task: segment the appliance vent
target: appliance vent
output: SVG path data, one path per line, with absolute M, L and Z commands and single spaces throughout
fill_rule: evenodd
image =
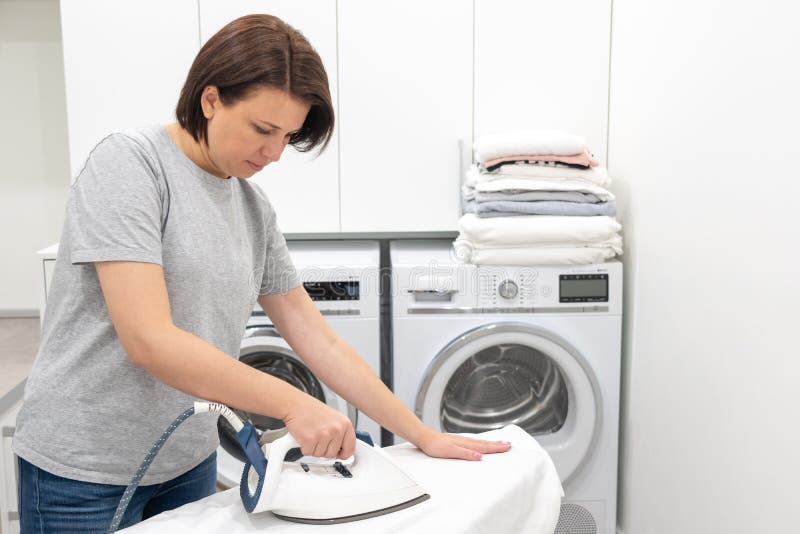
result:
M 597 534 L 598 532 L 596 521 L 590 511 L 579 505 L 567 503 L 561 506 L 558 522 L 555 529 L 554 534 Z

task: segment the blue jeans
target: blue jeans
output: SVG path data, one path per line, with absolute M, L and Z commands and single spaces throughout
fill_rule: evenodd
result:
M 57 476 L 36 467 L 19 457 L 19 501 L 21 534 L 66 534 L 107 533 L 126 486 L 100 484 L 73 480 Z M 119 528 L 125 528 L 164 511 L 173 509 L 215 493 L 217 472 L 215 452 L 195 468 L 172 480 L 159 484 L 138 487 L 131 501 Z

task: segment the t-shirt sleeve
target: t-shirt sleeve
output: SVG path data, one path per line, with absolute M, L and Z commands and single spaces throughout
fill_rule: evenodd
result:
M 269 206 L 267 213 L 266 236 L 267 243 L 266 252 L 266 261 L 259 295 L 265 295 L 279 293 L 284 293 L 300 285 L 300 281 L 289 253 L 285 239 L 277 224 L 275 211 Z
M 84 167 L 71 187 L 65 223 L 69 228 L 66 234 L 71 264 L 104 261 L 135 261 L 162 264 L 162 193 L 154 165 L 140 145 L 123 134 L 112 134 L 98 144 L 88 158 Z

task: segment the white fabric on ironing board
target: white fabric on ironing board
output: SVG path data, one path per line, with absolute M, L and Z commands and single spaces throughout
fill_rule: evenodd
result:
M 618 235 L 610 239 L 600 243 L 582 246 L 547 246 L 539 245 L 496 247 L 476 246 L 467 240 L 460 238 L 453 243 L 453 249 L 456 257 L 459 261 L 480 265 L 509 265 L 520 266 L 543 265 L 581 265 L 602 262 L 617 255 L 622 253 L 622 237 Z
M 581 153 L 587 148 L 585 140 L 579 136 L 562 131 L 550 130 L 520 130 L 484 135 L 479 137 L 475 142 L 475 157 L 482 162 L 502 157 L 521 154 L 536 155 L 572 155 Z
M 462 216 L 458 222 L 460 237 L 478 247 L 485 246 L 496 247 L 545 245 L 563 247 L 593 245 L 604 242 L 619 234 L 621 226 L 614 218 L 607 216 L 588 216 L 584 217 L 535 215 L 514 217 L 480 218 L 474 214 L 469 213 Z
M 240 500 L 238 487 L 164 513 L 122 531 L 128 534 L 213 534 L 247 534 L 266 532 L 273 534 L 314 533 L 329 534 L 353 533 L 380 534 L 448 532 L 453 534 L 482 532 L 503 533 L 552 534 L 557 523 L 563 491 L 551 458 L 531 436 L 515 425 L 481 434 L 481 438 L 510 441 L 513 448 L 505 454 L 485 455 L 479 462 L 433 459 L 407 443 L 385 449 L 399 467 L 403 469 L 429 493 L 431 498 L 423 503 L 390 514 L 354 522 L 331 525 L 307 525 L 280 520 L 270 513 L 246 514 Z

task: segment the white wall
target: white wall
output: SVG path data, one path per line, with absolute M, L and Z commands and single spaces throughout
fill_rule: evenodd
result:
M 800 496 L 800 422 L 798 392 L 800 381 L 800 347 L 797 334 L 800 323 L 800 222 L 797 217 L 800 194 L 800 171 L 795 159 L 800 141 L 800 95 L 798 11 L 794 3 L 773 1 L 768 3 L 616 0 L 613 7 L 609 166 L 617 184 L 626 239 L 627 296 L 624 360 L 619 521 L 625 534 L 755 533 L 797 531 L 794 515 Z
M 59 240 L 69 180 L 62 50 L 58 0 L 16 1 L 0 0 L 0 98 L 3 108 L 0 121 L 0 250 L 0 315 L 38 314 L 41 269 L 35 251 Z

